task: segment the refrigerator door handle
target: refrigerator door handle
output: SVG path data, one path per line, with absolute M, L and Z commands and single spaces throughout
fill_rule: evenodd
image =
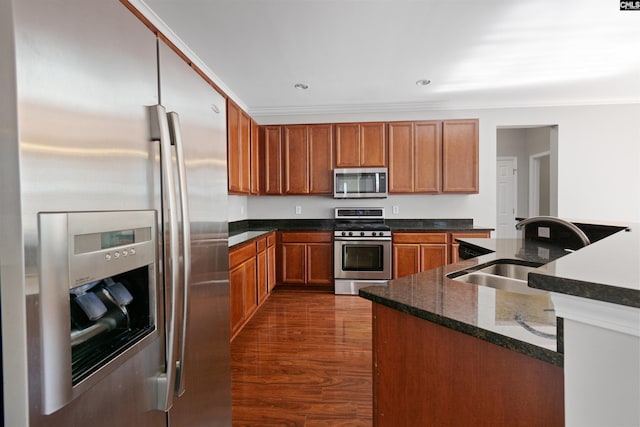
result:
M 169 264 L 170 274 L 169 283 L 165 283 L 165 293 L 170 292 L 170 306 L 165 312 L 165 323 L 166 327 L 165 334 L 166 343 L 165 348 L 166 372 L 159 373 L 155 379 L 157 387 L 157 399 L 156 409 L 167 411 L 172 407 L 175 387 L 175 375 L 177 359 L 175 352 L 177 305 L 177 295 L 179 279 L 179 242 L 176 191 L 173 170 L 171 143 L 171 138 L 166 110 L 161 104 L 149 107 L 150 111 L 151 139 L 159 142 L 162 180 L 162 193 L 164 209 L 167 213 L 168 218 L 162 220 L 168 222 L 169 241 L 164 243 L 169 246 Z M 167 320 L 167 312 L 171 318 Z
M 186 166 L 183 151 L 182 134 L 178 112 L 170 112 L 168 115 L 169 127 L 172 139 L 172 143 L 175 147 L 177 164 L 178 180 L 178 186 L 180 193 L 180 201 L 182 232 L 183 283 L 182 296 L 183 300 L 179 355 L 176 364 L 175 392 L 177 396 L 181 396 L 185 390 L 185 377 L 183 374 L 185 366 L 185 357 L 186 337 L 188 329 L 188 316 L 189 300 L 188 295 L 190 280 L 191 268 L 191 245 L 189 203 L 188 197 L 186 175 Z

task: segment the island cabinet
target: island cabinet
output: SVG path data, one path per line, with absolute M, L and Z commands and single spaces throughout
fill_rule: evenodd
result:
M 284 194 L 332 194 L 333 137 L 333 124 L 319 124 L 317 125 L 301 125 L 283 126 L 284 136 Z
M 278 282 L 285 285 L 333 287 L 333 245 L 331 232 L 279 232 L 279 244 L 281 256 L 281 267 Z
M 266 126 L 261 129 L 262 136 L 260 146 L 263 157 L 263 171 L 262 176 L 263 180 L 262 187 L 262 193 L 269 195 L 279 195 L 283 194 L 283 190 L 282 169 L 283 165 L 282 154 L 282 131 L 281 126 Z
M 450 263 L 454 263 L 459 262 L 459 248 L 460 244 L 456 242 L 456 238 L 490 238 L 490 231 L 478 231 L 476 232 L 452 232 L 450 235 L 450 253 L 449 257 Z
M 251 190 L 251 143 L 250 139 L 251 131 L 251 118 L 238 106 L 229 99 L 227 101 L 227 131 L 228 153 L 228 192 L 231 194 L 250 194 Z
M 373 319 L 373 425 L 377 427 L 417 426 L 564 426 L 564 389 L 563 368 L 554 365 L 379 304 L 375 302 L 372 307 Z
M 231 337 L 235 337 L 261 304 L 265 301 L 275 285 L 276 253 L 275 249 L 276 243 L 275 231 L 230 249 L 229 254 L 230 307 L 230 315 Z
M 389 164 L 389 193 L 439 193 L 441 189 L 441 121 L 424 121 L 422 122 L 392 122 L 388 124 Z
M 442 128 L 442 193 L 477 193 L 479 189 L 479 123 L 477 119 L 451 120 L 443 121 Z
M 448 233 L 444 232 L 393 232 L 393 277 L 397 278 L 417 273 L 442 266 L 448 263 L 449 258 Z
M 335 150 L 336 154 L 335 161 L 336 168 L 361 167 L 387 167 L 386 144 L 386 123 L 380 122 L 374 122 L 372 123 L 341 123 L 335 124 Z

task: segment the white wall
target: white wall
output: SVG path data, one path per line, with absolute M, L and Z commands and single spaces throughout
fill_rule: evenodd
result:
M 259 124 L 413 120 L 464 118 L 480 118 L 480 193 L 473 195 L 452 195 L 392 196 L 385 200 L 361 202 L 334 200 L 328 197 L 261 196 L 247 198 L 248 219 L 291 218 L 331 218 L 331 208 L 335 206 L 386 206 L 388 218 L 473 218 L 476 225 L 496 227 L 496 130 L 500 127 L 517 127 L 558 125 L 558 216 L 579 219 L 634 221 L 640 222 L 640 124 L 640 104 L 627 105 L 518 108 L 413 112 L 363 113 L 260 117 L 255 117 Z M 393 215 L 390 208 L 394 205 L 399 205 L 399 215 Z M 295 205 L 302 205 L 302 215 L 295 215 Z

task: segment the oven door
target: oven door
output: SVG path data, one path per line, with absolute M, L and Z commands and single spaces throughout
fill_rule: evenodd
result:
M 340 237 L 334 238 L 334 279 L 354 279 L 387 280 L 391 280 L 391 270 L 392 266 L 391 261 L 392 246 L 391 238 L 387 239 L 371 239 Z

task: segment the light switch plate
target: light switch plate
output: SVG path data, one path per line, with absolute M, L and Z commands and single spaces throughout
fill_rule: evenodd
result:
M 550 238 L 550 228 L 548 227 L 538 227 L 538 237 L 546 238 Z

